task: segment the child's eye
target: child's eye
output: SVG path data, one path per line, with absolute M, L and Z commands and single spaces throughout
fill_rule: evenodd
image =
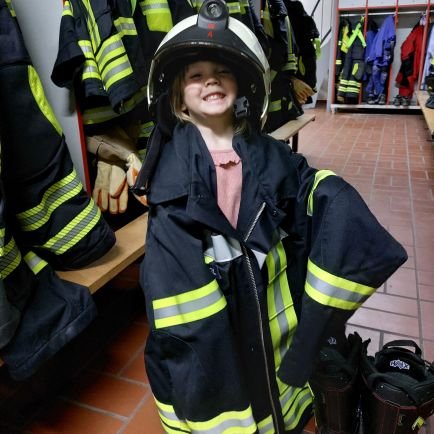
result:
M 227 74 L 231 74 L 233 73 L 229 70 L 227 69 L 223 69 L 219 71 L 219 74 L 223 74 L 223 75 Z
M 200 73 L 193 73 L 189 75 L 189 79 L 193 80 L 198 79 L 202 76 L 201 75 Z

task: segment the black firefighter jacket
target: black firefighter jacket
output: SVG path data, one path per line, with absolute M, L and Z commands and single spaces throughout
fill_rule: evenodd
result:
M 189 124 L 175 127 L 172 141 L 164 145 L 149 192 L 150 218 L 146 244 L 147 250 L 141 270 L 141 283 L 144 290 L 151 329 L 145 352 L 146 368 L 161 420 L 166 432 L 222 433 L 226 430 L 238 433 L 300 433 L 311 413 L 312 398 L 307 383 L 327 325 L 345 322 L 354 312 L 407 258 L 405 250 L 377 221 L 354 188 L 330 171 L 311 169 L 301 155 L 293 153 L 287 145 L 268 136 L 234 137 L 233 145 L 243 162 L 243 182 L 240 212 L 236 230 L 226 219 L 217 206 L 215 169 L 207 148 L 195 126 Z

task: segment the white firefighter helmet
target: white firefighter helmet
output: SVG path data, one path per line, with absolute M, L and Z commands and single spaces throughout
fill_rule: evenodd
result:
M 161 94 L 168 89 L 174 77 L 186 65 L 197 60 L 210 60 L 228 65 L 237 77 L 240 98 L 245 97 L 248 102 L 249 112 L 252 119 L 264 122 L 268 107 L 268 99 L 270 91 L 270 70 L 268 62 L 260 43 L 253 32 L 245 25 L 238 20 L 230 17 L 226 3 L 222 0 L 205 0 L 198 14 L 187 18 L 175 25 L 166 35 L 156 50 L 151 65 L 148 80 L 148 103 L 151 108 L 156 102 Z

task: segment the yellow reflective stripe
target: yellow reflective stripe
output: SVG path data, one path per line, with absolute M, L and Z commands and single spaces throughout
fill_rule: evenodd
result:
M 288 412 L 283 409 L 287 407 L 288 403 L 283 406 L 281 402 L 282 407 L 285 429 L 289 431 L 294 429 L 298 425 L 303 414 L 305 410 L 313 401 L 313 397 L 309 388 L 306 386 L 303 388 L 294 388 L 291 398 L 291 402 Z
M 242 14 L 243 12 L 241 8 L 241 4 L 238 2 L 227 2 L 228 9 L 230 14 Z
M 143 14 L 146 18 L 146 20 L 149 30 L 154 31 L 159 31 L 167 33 L 173 26 L 172 16 L 170 10 L 167 0 L 144 0 L 139 3 Z
M 177 434 L 179 434 L 180 431 L 190 433 L 191 431 L 186 423 L 178 418 L 174 410 L 173 406 L 162 403 L 157 400 L 154 395 L 154 399 L 156 403 L 159 416 L 163 424 L 165 430 L 170 433 L 176 431 Z
M 106 88 L 109 89 L 113 84 L 126 77 L 132 74 L 133 70 L 126 54 L 124 56 L 111 62 L 104 72 L 102 74 L 102 78 L 105 83 Z
M 30 251 L 24 256 L 24 260 L 35 275 L 37 275 L 44 267 L 48 265 L 48 263 L 43 259 L 36 255 L 34 252 Z
M 73 11 L 72 6 L 68 0 L 65 0 L 63 5 L 63 9 L 62 16 L 69 16 L 73 17 Z
M 269 415 L 269 416 L 262 420 L 257 424 L 259 434 L 274 434 L 275 430 L 274 429 L 274 425 L 273 420 L 271 415 Z
M 88 31 L 91 38 L 93 49 L 95 53 L 97 49 L 100 46 L 101 40 L 97 23 L 93 13 L 90 0 L 80 0 L 86 9 L 87 13 L 86 20 Z
M 269 323 L 273 346 L 275 369 L 279 368 L 283 357 L 289 347 L 298 322 L 295 312 L 288 281 L 286 273 L 287 263 L 286 254 L 281 240 L 275 247 L 271 249 L 266 258 L 266 263 L 268 274 L 267 299 L 268 313 Z
M 424 425 L 425 421 L 421 416 L 418 416 L 412 425 L 412 429 L 413 431 L 417 431 L 419 429 Z
M 82 189 L 82 185 L 74 168 L 71 173 L 48 188 L 43 195 L 40 203 L 36 206 L 30 209 L 17 214 L 16 216 L 23 231 L 30 231 L 38 229 L 47 222 L 54 211 L 62 204 L 73 197 L 79 194 Z
M 336 60 L 335 64 L 338 65 L 342 65 L 342 60 L 338 59 L 340 60 Z
M 329 170 L 318 170 L 315 175 L 314 183 L 309 194 L 308 199 L 307 211 L 307 215 L 312 216 L 313 214 L 313 195 L 319 183 L 323 180 L 329 176 L 336 175 L 335 173 Z
M 101 77 L 96 66 L 96 63 L 95 65 L 90 61 L 85 61 L 81 79 L 83 80 L 94 79 L 101 81 Z
M 375 288 L 368 286 L 340 277 L 334 275 L 322 269 L 316 265 L 309 259 L 308 262 L 307 274 L 305 286 L 305 290 L 310 297 L 321 304 L 346 310 L 356 310 L 375 290 Z
M 16 18 L 16 13 L 11 2 L 11 0 L 5 0 L 6 2 L 6 4 L 9 10 L 11 15 Z
M 204 257 L 204 261 L 206 265 L 207 263 L 207 265 L 213 262 L 214 262 L 214 258 L 210 256 L 205 254 Z
M 216 280 L 214 280 L 200 288 L 177 295 L 161 299 L 154 300 L 153 305 L 155 320 L 155 327 L 158 328 L 173 326 L 195 321 L 209 317 L 225 308 L 227 304 L 226 300 L 222 293 Z
M 274 37 L 274 31 L 271 20 L 269 11 L 268 2 L 267 2 L 265 6 L 265 9 L 261 11 L 261 15 L 263 23 L 264 30 L 266 34 L 272 38 Z
M 189 433 L 193 432 L 197 434 L 251 434 L 255 433 L 257 428 L 253 417 L 252 410 L 250 406 L 246 409 L 242 411 L 233 411 L 225 412 L 208 421 L 202 422 L 197 422 L 181 420 L 177 417 L 173 406 L 160 402 L 154 397 L 159 415 L 167 432 L 185 432 Z
M 99 67 L 101 71 L 103 70 L 109 61 L 115 57 L 120 55 L 125 54 L 125 48 L 121 39 L 119 35 L 115 34 L 110 37 L 103 42 L 97 55 L 96 56 L 96 60 Z
M 58 255 L 63 254 L 64 253 L 75 245 L 87 235 L 95 226 L 101 218 L 101 213 L 99 209 L 95 204 L 93 200 L 90 200 L 86 208 L 79 213 L 73 220 L 54 236 L 50 239 L 41 247 L 49 250 Z
M 16 269 L 20 263 L 22 258 L 14 239 L 13 238 L 4 246 L 0 247 L 0 276 L 3 280 Z
M 140 128 L 139 137 L 142 138 L 149 138 L 155 125 L 153 121 L 151 121 L 141 124 Z
M 282 108 L 282 102 L 280 98 L 279 100 L 271 101 L 269 104 L 268 111 L 269 113 L 274 112 L 280 111 Z
M 86 110 L 82 113 L 82 118 L 83 124 L 88 125 L 99 124 L 107 121 L 119 116 L 119 113 L 114 112 L 113 108 L 109 105 L 108 105 Z M 146 97 L 146 86 L 144 86 L 129 99 L 126 101 L 124 101 L 123 108 L 123 112 L 129 111 L 137 105 L 141 101 Z
M 359 38 L 361 42 L 363 47 L 366 47 L 366 43 L 361 29 L 361 23 L 359 22 L 349 38 L 345 43 L 348 48 L 352 45 L 356 38 Z
M 137 35 L 137 31 L 133 18 L 124 17 L 120 17 L 114 20 L 114 24 L 120 37 L 127 36 L 135 36 Z
M 51 124 L 60 136 L 62 135 L 62 129 L 45 95 L 42 84 L 38 75 L 35 69 L 30 65 L 28 65 L 28 78 L 29 86 L 31 90 L 34 99 L 42 113 L 45 117 Z
M 147 150 L 146 148 L 142 149 L 141 149 L 137 151 L 140 159 L 142 162 L 146 156 Z
M 194 433 L 201 434 L 199 433 L 208 434 L 253 434 L 257 431 L 257 427 L 253 417 L 251 406 L 246 409 L 241 411 L 230 411 L 222 413 L 210 420 L 202 422 L 195 422 L 187 420 L 187 423 Z

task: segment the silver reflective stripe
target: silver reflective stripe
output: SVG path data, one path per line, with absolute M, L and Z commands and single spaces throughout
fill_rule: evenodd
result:
M 204 254 L 214 259 L 218 263 L 228 262 L 238 257 L 242 256 L 241 246 L 239 242 L 232 238 L 221 235 L 211 235 L 208 241 L 209 246 L 205 250 Z
M 97 58 L 98 62 L 102 64 L 102 68 L 103 70 L 105 66 L 108 61 L 105 60 L 108 55 L 113 51 L 119 48 L 123 48 L 123 44 L 121 40 L 119 39 L 114 39 L 113 41 L 107 44 L 104 44 L 104 46 L 103 50 L 99 53 L 98 52 Z
M 22 231 L 28 231 L 35 230 L 42 226 L 47 222 L 54 211 L 65 202 L 80 193 L 82 185 L 80 180 L 76 174 L 75 169 L 70 175 L 59 181 L 48 189 L 43 196 L 42 201 L 38 205 L 27 211 L 17 215 Z
M 31 251 L 24 256 L 24 260 L 36 276 L 46 265 L 47 267 L 48 263 L 44 260 L 35 254 L 35 253 Z
M 188 314 L 207 307 L 211 306 L 222 298 L 222 294 L 216 290 L 207 295 L 200 298 L 200 299 L 189 301 L 171 306 L 154 309 L 155 320 L 160 320 L 171 317 Z
M 277 248 L 273 248 L 271 252 L 274 260 L 275 268 L 275 278 L 273 282 L 273 291 L 277 322 L 279 327 L 281 339 L 279 351 L 282 359 L 287 350 L 287 339 L 289 335 L 289 325 L 287 319 L 285 315 L 281 313 L 285 311 L 285 307 L 282 296 L 282 292 L 283 288 L 281 288 L 279 276 L 281 273 L 285 273 L 286 267 L 286 263 L 283 269 L 280 259 Z M 286 275 L 285 278 L 286 281 Z
M 289 408 L 291 408 L 291 402 L 294 401 L 296 393 L 297 391 L 298 393 L 299 389 L 292 386 L 288 386 L 288 387 L 280 397 L 280 402 L 282 409 L 285 409 L 289 404 Z
M 5 246 L 0 249 L 0 276 L 3 280 L 7 276 L 14 271 L 21 261 L 21 254 L 13 238 Z
M 306 387 L 302 389 L 296 389 L 300 392 L 295 399 L 293 404 L 288 411 L 284 416 L 285 429 L 290 430 L 294 429 L 299 422 L 300 418 L 303 414 L 304 410 L 312 401 L 312 396 L 309 389 Z
M 187 420 L 188 427 L 191 428 L 192 434 L 218 434 L 227 433 L 252 434 L 256 432 L 257 428 L 256 424 L 253 418 L 252 411 L 250 407 L 243 411 L 231 411 L 225 412 L 210 420 L 205 422 L 194 422 Z
M 164 3 L 150 4 L 141 3 L 141 7 L 143 12 L 146 13 L 147 10 L 156 9 L 169 9 L 168 6 L 168 4 L 163 2 Z
M 364 294 L 347 290 L 333 285 L 319 278 L 313 274 L 308 270 L 306 278 L 306 282 L 318 291 L 327 296 L 330 297 L 355 303 L 362 303 L 369 298 L 369 295 Z
M 244 419 L 237 418 L 224 420 L 221 423 L 214 427 L 208 427 L 198 428 L 196 423 L 192 424 L 194 427 L 191 434 L 221 434 L 225 432 L 230 432 L 237 433 L 236 428 L 248 428 L 251 426 L 256 426 L 253 417 L 250 415 Z M 255 432 L 251 430 L 252 434 Z
M 267 255 L 259 251 L 253 250 L 252 248 L 252 253 L 254 254 L 257 261 L 260 269 L 262 269 L 263 266 L 265 262 Z
M 128 59 L 127 58 L 124 62 L 110 69 L 108 67 L 107 71 L 102 73 L 103 78 L 105 82 L 107 82 L 117 74 L 131 67 L 130 63 Z
M 93 201 L 90 201 L 86 208 L 71 221 L 67 226 L 63 228 L 55 235 L 45 243 L 42 247 L 48 249 L 56 254 L 62 254 L 70 248 L 72 247 L 85 236 L 99 219 L 101 213 L 99 209 Z
M 274 425 L 271 414 L 270 416 L 258 423 L 258 428 L 259 434 L 274 434 L 275 430 L 274 429 Z

